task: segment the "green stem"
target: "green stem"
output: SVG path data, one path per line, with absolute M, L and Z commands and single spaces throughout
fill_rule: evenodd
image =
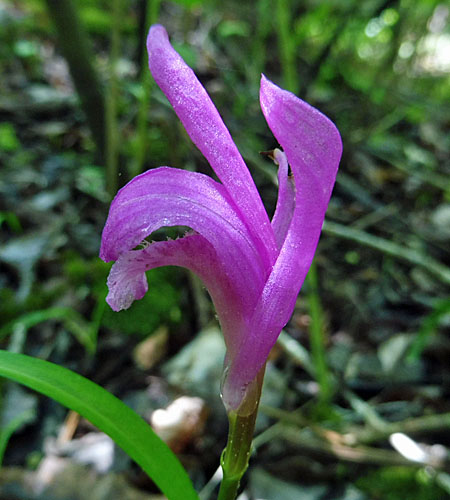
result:
M 264 366 L 247 389 L 244 399 L 240 407 L 235 411 L 233 410 L 228 412 L 229 424 L 229 429 L 227 445 L 222 454 L 221 459 L 221 464 L 223 472 L 223 476 L 218 497 L 218 500 L 233 500 L 236 498 L 241 479 L 246 471 L 251 453 L 251 446 L 258 409 L 265 369 Z
M 320 388 L 320 401 L 326 404 L 329 400 L 331 391 L 330 384 L 330 378 L 326 360 L 323 315 L 318 289 L 317 267 L 313 261 L 307 276 L 309 312 L 311 317 L 310 334 L 311 354 L 316 378 Z
M 109 72 L 110 82 L 107 90 L 106 107 L 106 177 L 107 191 L 112 198 L 117 191 L 118 183 L 119 154 L 118 109 L 119 87 L 117 73 L 117 62 L 119 58 L 120 48 L 122 9 L 122 0 L 114 0 L 112 3 L 112 21 L 111 44 L 109 63 Z
M 102 164 L 105 158 L 105 107 L 101 82 L 95 69 L 94 63 L 95 59 L 89 43 L 88 37 L 80 21 L 76 7 L 71 0 L 46 0 L 47 9 L 57 31 L 58 43 L 68 64 L 75 87 L 80 98 L 82 108 L 84 112 Z
M 247 468 L 251 450 L 251 446 L 257 412 L 257 408 L 253 413 L 247 416 L 240 416 L 235 413 L 229 413 L 229 432 L 227 445 L 221 457 L 221 463 L 223 471 L 223 478 L 220 489 L 218 500 L 235 500 L 241 479 Z
M 265 43 L 266 38 L 271 34 L 271 25 L 273 14 L 271 0 L 261 0 L 257 2 L 256 13 L 257 21 L 255 31 L 252 37 L 251 47 L 252 53 L 251 61 L 252 69 L 250 74 L 255 78 L 254 83 L 259 86 L 260 75 L 264 70 L 267 54 Z
M 324 221 L 323 232 L 328 234 L 346 239 L 370 247 L 390 256 L 420 267 L 431 273 L 446 284 L 450 284 L 450 268 L 424 253 L 404 246 L 385 239 L 335 222 Z
M 148 116 L 150 97 L 154 81 L 147 67 L 147 52 L 144 50 L 142 63 L 143 69 L 141 79 L 141 91 L 137 120 L 137 146 L 134 159 L 130 168 L 130 175 L 133 177 L 142 172 L 148 149 Z M 156 23 L 159 15 L 160 0 L 148 0 L 146 25 L 148 27 Z
M 290 21 L 292 17 L 290 4 L 289 0 L 277 0 L 276 5 L 276 16 L 278 40 L 278 51 L 280 59 L 284 83 L 284 87 L 288 90 L 294 93 L 297 93 L 299 85 L 298 77 L 296 69 L 296 50 L 295 41 L 290 24 Z

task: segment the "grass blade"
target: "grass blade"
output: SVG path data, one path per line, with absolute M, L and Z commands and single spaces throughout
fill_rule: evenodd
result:
M 79 413 L 112 438 L 153 480 L 169 500 L 198 500 L 198 497 L 186 472 L 169 447 L 159 438 L 145 421 L 117 398 L 96 384 L 76 373 L 52 363 L 21 354 L 0 350 L 0 375 L 24 385 L 54 399 L 63 405 Z

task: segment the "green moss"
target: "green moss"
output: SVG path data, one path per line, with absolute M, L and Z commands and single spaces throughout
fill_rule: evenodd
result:
M 108 306 L 106 309 L 102 321 L 103 325 L 111 329 L 128 334 L 136 334 L 145 336 L 151 333 L 161 324 L 172 325 L 180 323 L 182 318 L 182 312 L 179 304 L 180 302 L 181 291 L 177 288 L 173 273 L 173 269 L 167 268 L 157 268 L 148 273 L 149 289 L 143 299 L 135 301 L 128 310 L 117 312 L 112 311 Z

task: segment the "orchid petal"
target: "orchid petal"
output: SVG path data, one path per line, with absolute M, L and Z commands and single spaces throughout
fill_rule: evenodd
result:
M 253 236 L 237 214 L 227 192 L 224 187 L 209 177 L 201 174 L 167 167 L 162 167 L 144 173 L 135 178 L 119 191 L 111 205 L 109 215 L 102 235 L 101 258 L 106 261 L 119 259 L 120 255 L 133 249 L 155 230 L 163 226 L 188 226 L 204 236 L 214 248 L 229 279 L 242 296 L 243 307 L 249 311 L 253 307 L 262 288 L 265 277 L 264 267 L 253 240 Z M 130 288 L 130 292 L 141 294 L 145 293 L 142 283 Z
M 288 175 L 288 164 L 286 156 L 283 152 L 278 149 L 274 149 L 274 161 L 279 165 L 278 172 L 278 196 L 276 208 L 271 223 L 274 232 L 277 245 L 280 250 L 283 243 L 290 225 L 295 205 L 295 187 L 291 179 Z
M 235 336 L 241 332 L 244 319 L 240 295 L 228 277 L 226 271 L 211 244 L 201 235 L 193 233 L 176 240 L 154 242 L 140 250 L 133 250 L 123 253 L 112 266 L 107 282 L 109 290 L 106 300 L 114 311 L 118 311 L 129 308 L 134 300 L 141 299 L 147 291 L 148 285 L 145 271 L 163 266 L 175 266 L 184 267 L 195 273 L 203 282 L 211 296 L 221 324 L 228 350 L 233 352 L 233 347 L 236 343 Z
M 150 69 L 155 80 L 170 102 L 192 140 L 206 158 L 229 193 L 258 242 L 258 248 L 269 267 L 276 257 L 276 245 L 267 214 L 252 178 L 238 150 L 212 101 L 196 76 L 170 44 L 166 31 L 161 25 L 155 25 L 150 29 L 147 41 Z
M 284 151 L 293 173 L 296 191 L 295 207 L 287 234 L 276 262 L 264 288 L 249 324 L 258 327 L 251 328 L 239 347 L 239 353 L 231 362 L 223 389 L 224 399 L 230 407 L 236 407 L 240 402 L 247 386 L 256 375 L 264 363 L 281 330 L 289 319 L 295 306 L 296 299 L 311 264 L 321 231 L 325 214 L 334 184 L 342 151 L 342 145 L 339 133 L 333 123 L 321 113 L 291 93 L 279 88 L 263 76 L 261 82 L 260 100 L 262 109 L 268 124 Z

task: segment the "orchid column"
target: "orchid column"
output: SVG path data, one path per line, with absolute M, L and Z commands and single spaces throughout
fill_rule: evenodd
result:
M 260 96 L 261 107 L 268 124 L 282 149 L 275 149 L 272 156 L 278 167 L 279 192 L 275 214 L 270 221 L 248 169 L 213 103 L 193 72 L 173 48 L 163 27 L 155 24 L 150 30 L 147 42 L 150 69 L 155 80 L 167 97 L 192 140 L 203 154 L 219 178 L 220 183 L 203 174 L 164 167 L 150 170 L 135 178 L 119 191 L 112 203 L 102 237 L 101 256 L 104 261 L 115 260 L 108 279 L 109 292 L 107 301 L 114 310 L 127 309 L 134 300 L 142 298 L 148 287 L 145 271 L 156 267 L 170 265 L 187 267 L 202 279 L 212 298 L 222 329 L 227 349 L 222 395 L 230 420 L 230 440 L 223 457 L 224 481 L 220 499 L 234 498 L 239 480 L 246 468 L 265 364 L 270 350 L 293 311 L 297 297 L 314 255 L 337 171 L 342 149 L 339 133 L 331 121 L 315 109 L 262 76 Z M 161 226 L 186 225 L 193 230 L 179 240 L 148 243 L 143 241 Z

